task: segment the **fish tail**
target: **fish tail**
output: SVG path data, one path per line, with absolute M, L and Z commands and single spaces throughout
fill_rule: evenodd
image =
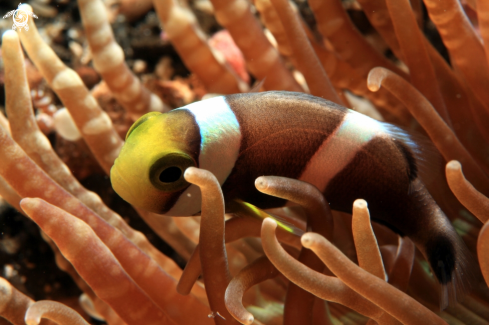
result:
M 426 242 L 424 246 L 425 254 L 433 273 L 437 279 L 441 287 L 440 294 L 440 306 L 441 310 L 445 309 L 448 305 L 453 305 L 471 291 L 476 282 L 479 277 L 478 266 L 475 259 L 465 244 L 458 235 L 452 225 L 448 221 L 448 225 L 444 227 L 443 231 L 432 235 Z M 443 218 L 446 218 L 442 211 Z
M 422 183 L 417 179 L 412 183 L 415 189 L 413 194 L 411 203 L 416 207 L 416 212 L 417 220 L 414 233 L 406 234 L 417 244 L 418 248 L 422 251 L 430 265 L 432 271 L 441 286 L 440 301 L 440 306 L 441 310 L 445 309 L 448 305 L 453 305 L 465 295 L 470 292 L 480 278 L 480 273 L 476 260 L 455 230 L 449 219 L 433 199 Z

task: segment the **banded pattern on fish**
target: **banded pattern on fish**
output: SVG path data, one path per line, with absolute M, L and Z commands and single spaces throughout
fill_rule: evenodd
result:
M 127 141 L 111 172 L 113 188 L 126 200 L 137 207 L 168 215 L 192 215 L 200 211 L 200 191 L 197 186 L 186 183 L 182 175 L 186 167 L 193 166 L 209 170 L 215 174 L 221 186 L 226 201 L 238 198 L 262 208 L 282 207 L 286 202 L 281 199 L 268 196 L 255 189 L 254 181 L 258 176 L 271 175 L 300 179 L 315 185 L 325 196 L 332 209 L 350 213 L 355 199 L 362 198 L 368 202 L 372 219 L 386 225 L 402 236 L 409 236 L 428 260 L 434 273 L 444 289 L 444 299 L 452 299 L 470 279 L 466 277 L 470 271 L 470 255 L 446 216 L 433 199 L 418 176 L 419 148 L 406 132 L 392 125 L 375 120 L 326 100 L 302 93 L 276 91 L 222 96 L 191 104 L 164 114 L 152 113 L 141 121 L 137 121 L 128 133 Z

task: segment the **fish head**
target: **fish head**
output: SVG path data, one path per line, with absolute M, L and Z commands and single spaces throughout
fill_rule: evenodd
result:
M 164 214 L 172 207 L 179 197 L 190 185 L 184 178 L 184 173 L 187 168 L 193 166 L 198 167 L 198 146 L 200 142 L 200 138 L 193 128 L 191 119 L 185 117 L 185 112 L 179 111 L 171 111 L 167 113 L 151 112 L 141 117 L 132 125 L 127 134 L 125 143 L 110 172 L 110 177 L 113 188 L 124 200 L 141 209 L 160 214 Z

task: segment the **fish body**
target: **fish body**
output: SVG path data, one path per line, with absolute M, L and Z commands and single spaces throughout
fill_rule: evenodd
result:
M 200 211 L 200 189 L 184 180 L 183 173 L 187 167 L 194 166 L 212 171 L 220 183 L 226 202 L 238 198 L 262 208 L 280 207 L 286 204 L 284 200 L 266 195 L 255 189 L 254 181 L 258 176 L 271 175 L 299 179 L 313 184 L 324 194 L 332 209 L 351 213 L 353 201 L 359 198 L 367 200 L 372 219 L 386 225 L 399 234 L 410 237 L 427 258 L 435 275 L 445 290 L 445 298 L 454 299 L 456 290 L 460 290 L 468 271 L 466 249 L 447 218 L 428 192 L 418 176 L 418 147 L 404 131 L 392 125 L 375 120 L 326 100 L 302 93 L 272 92 L 240 94 L 217 97 L 185 106 L 166 113 L 150 113 L 144 116 L 130 129 L 124 146 L 111 171 L 111 178 L 114 189 L 125 200 L 140 208 L 171 216 L 192 215 Z

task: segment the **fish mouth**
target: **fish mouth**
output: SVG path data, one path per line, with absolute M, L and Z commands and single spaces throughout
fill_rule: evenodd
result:
M 135 197 L 131 191 L 131 188 L 128 183 L 119 171 L 113 166 L 110 171 L 110 178 L 112 186 L 115 192 L 122 198 L 126 201 L 132 204 L 137 201 Z

